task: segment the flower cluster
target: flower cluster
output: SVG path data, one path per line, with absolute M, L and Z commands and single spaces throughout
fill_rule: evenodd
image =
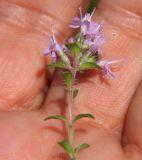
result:
M 93 13 L 92 14 L 86 13 L 84 17 L 83 18 L 82 13 L 81 13 L 80 17 L 74 17 L 74 18 L 69 26 L 69 27 L 77 29 L 79 29 L 79 31 L 77 35 L 68 39 L 67 44 L 63 45 L 62 46 L 58 44 L 56 39 L 54 33 L 52 33 L 50 46 L 44 51 L 44 54 L 47 55 L 51 54 L 52 60 L 53 58 L 54 63 L 53 63 L 48 66 L 55 68 L 61 68 L 66 69 L 70 71 L 74 71 L 75 70 L 76 72 L 91 69 L 101 69 L 104 77 L 105 76 L 107 75 L 114 79 L 114 75 L 111 69 L 110 65 L 119 61 L 107 60 L 101 60 L 101 56 L 100 51 L 101 53 L 101 48 L 105 41 L 104 35 L 102 31 L 102 24 L 99 24 L 94 21 L 92 21 L 92 17 Z

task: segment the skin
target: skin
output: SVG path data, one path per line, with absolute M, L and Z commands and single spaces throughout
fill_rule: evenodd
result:
M 46 69 L 47 63 L 50 63 L 50 59 L 43 57 L 42 52 L 48 45 L 48 37 L 50 34 L 50 24 L 55 24 L 55 32 L 60 42 L 64 42 L 65 38 L 74 33 L 68 27 L 69 23 L 78 10 L 78 7 L 86 8 L 87 3 L 82 0 L 75 1 L 65 0 L 58 1 L 54 0 L 50 1 L 31 0 L 27 2 L 24 0 L 0 0 L 0 34 L 0 44 L 0 86 L 1 90 L 0 95 L 0 135 L 1 139 L 0 146 L 0 158 L 6 160 L 67 160 L 68 158 L 60 147 L 56 143 L 66 137 L 65 125 L 60 122 L 52 120 L 44 122 L 43 119 L 47 116 L 57 114 L 66 114 L 66 94 L 64 90 L 63 83 L 59 77 L 59 73 L 55 74 L 49 87 L 48 94 L 45 90 L 51 74 Z M 86 160 L 93 159 L 102 160 L 106 159 L 113 160 L 142 160 L 142 130 L 141 126 L 142 122 L 142 103 L 141 99 L 142 93 L 142 44 L 142 31 L 141 27 L 142 21 L 142 14 L 141 10 L 142 4 L 141 0 L 120 1 L 110 0 L 108 1 L 100 0 L 97 9 L 93 18 L 98 22 L 103 22 L 104 31 L 106 38 L 106 42 L 102 49 L 103 59 L 115 57 L 123 60 L 117 67 L 116 73 L 117 77 L 114 81 L 108 78 L 104 80 L 94 71 L 87 72 L 83 75 L 78 76 L 79 84 L 76 85 L 79 90 L 78 96 L 75 100 L 74 114 L 92 112 L 95 116 L 97 120 L 82 120 L 75 125 L 76 130 L 75 143 L 86 142 L 91 145 L 90 149 L 83 150 L 78 155 L 77 160 Z

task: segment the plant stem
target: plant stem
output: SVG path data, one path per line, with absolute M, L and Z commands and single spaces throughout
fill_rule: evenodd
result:
M 76 75 L 76 70 L 74 70 L 73 72 L 72 70 L 73 79 L 73 83 L 72 87 L 69 88 L 68 93 L 68 139 L 71 145 L 72 147 L 73 145 L 73 141 L 74 131 L 72 123 L 73 119 L 73 108 L 74 100 L 73 96 L 74 90 L 74 86 Z M 73 157 L 69 160 L 77 160 L 75 159 L 77 158 Z
M 91 14 L 95 7 L 96 7 L 98 0 L 91 0 L 91 1 L 88 7 L 87 12 Z

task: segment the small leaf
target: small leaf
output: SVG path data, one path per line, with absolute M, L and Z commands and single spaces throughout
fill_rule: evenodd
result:
M 47 120 L 55 119 L 60 120 L 64 120 L 62 121 L 67 122 L 67 120 L 65 116 L 59 115 L 53 115 L 55 116 L 50 116 L 45 118 L 44 120 L 46 121 Z
M 81 57 L 80 62 L 81 65 L 79 66 L 82 67 L 82 65 L 83 65 L 89 62 L 89 63 L 93 63 L 93 65 L 96 61 L 94 57 L 94 55 L 90 55 L 89 52 L 87 55 L 86 53 Z
M 85 63 L 84 63 L 80 66 L 80 70 L 86 70 L 93 69 L 98 68 L 96 69 L 101 69 L 101 67 L 97 64 L 94 62 L 87 62 Z
M 95 61 L 94 56 L 88 56 L 87 62 L 95 63 Z
M 83 42 L 84 42 L 84 36 L 80 31 L 78 34 L 76 34 L 75 38 L 76 42 L 75 40 L 76 44 L 80 47 L 80 51 L 81 50 Z
M 74 152 L 77 153 L 81 150 L 87 148 L 91 147 L 90 146 L 90 145 L 86 143 L 82 143 L 84 144 L 80 144 L 77 148 L 75 148 Z
M 93 56 L 88 54 L 86 54 L 82 57 L 81 62 L 83 64 L 88 62 L 95 63 L 96 59 L 95 61 L 94 54 Z
M 66 151 L 66 153 L 72 158 L 74 154 L 74 150 L 72 146 L 71 145 L 68 140 L 64 140 L 60 142 L 57 143 Z
M 74 90 L 73 94 L 73 98 L 75 98 L 78 94 L 78 90 L 76 90 L 78 89 Z
M 73 76 L 71 72 L 65 72 L 64 74 L 63 72 L 63 76 L 66 86 L 67 84 L 67 87 L 71 88 L 73 84 Z
M 60 60 L 54 63 L 49 64 L 48 67 L 53 68 L 66 68 L 67 66 L 67 64 L 63 61 Z
M 70 48 L 71 53 L 75 54 L 73 55 L 78 55 L 79 54 L 81 50 L 80 46 L 76 43 L 72 43 L 68 45 L 69 50 Z
M 84 118 L 88 118 L 95 119 L 95 117 L 91 114 L 80 114 L 78 115 L 74 118 L 74 119 L 72 123 L 74 123 L 78 120 Z

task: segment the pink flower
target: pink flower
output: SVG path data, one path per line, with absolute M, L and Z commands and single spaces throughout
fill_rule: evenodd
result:
M 88 46 L 92 49 L 93 47 L 94 51 L 96 51 L 100 52 L 100 48 L 101 48 L 105 41 L 105 40 L 104 36 L 101 32 L 97 34 L 93 36 L 94 35 L 89 36 L 88 35 L 84 41 L 84 44 Z
M 52 59 L 55 61 L 57 58 L 57 52 L 61 52 L 61 49 L 59 45 L 58 45 L 55 37 L 53 33 L 51 37 L 51 42 L 50 46 L 46 49 L 45 48 L 44 55 L 48 55 L 51 54 Z
M 102 61 L 98 61 L 97 63 L 101 68 L 102 66 L 103 71 L 103 75 L 104 77 L 108 75 L 109 76 L 112 78 L 115 78 L 115 76 L 111 69 L 110 65 L 113 64 L 120 62 L 119 60 L 100 60 Z
M 81 28 L 81 32 L 85 35 L 85 34 L 88 29 L 91 22 L 91 20 L 92 16 L 94 12 L 93 10 L 92 14 L 88 13 L 87 12 L 83 18 L 82 16 L 82 12 L 80 8 L 80 17 L 74 17 L 74 18 L 69 26 L 72 28 Z

